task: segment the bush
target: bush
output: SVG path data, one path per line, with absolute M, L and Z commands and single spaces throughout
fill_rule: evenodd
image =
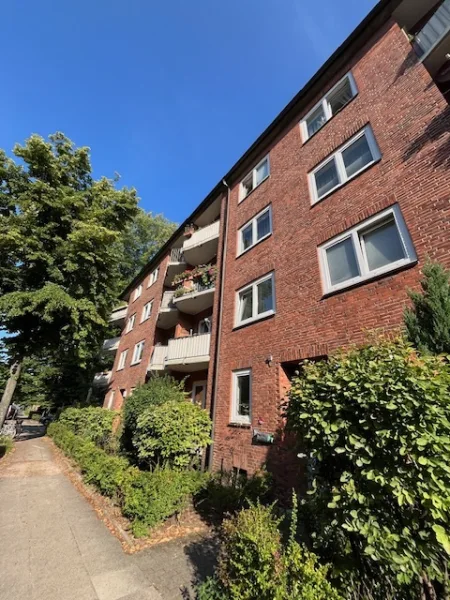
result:
M 5 435 L 1 435 L 0 438 L 0 458 L 1 458 L 7 454 L 12 450 L 13 446 L 13 441 L 11 437 Z
M 93 442 L 74 433 L 65 425 L 59 422 L 49 424 L 48 433 L 53 439 L 56 444 L 62 449 L 64 453 L 77 462 L 86 482 L 92 484 L 102 493 L 109 497 L 120 498 L 121 494 L 121 488 L 126 475 L 126 471 L 129 466 L 128 461 L 124 458 L 107 454 L 105 451 L 98 447 Z
M 113 424 L 117 415 L 112 411 L 106 410 L 100 407 L 87 407 L 83 408 L 68 408 L 63 411 L 59 418 L 59 422 L 70 429 L 73 433 L 83 436 L 102 448 L 108 449 L 114 446 Z
M 148 534 L 148 530 L 184 508 L 190 496 L 201 488 L 205 481 L 205 475 L 197 471 L 180 471 L 167 468 L 158 468 L 151 472 L 144 472 L 134 469 L 131 477 L 127 479 L 123 491 L 123 514 L 133 521 L 133 532 L 137 537 Z
M 244 508 L 248 507 L 249 504 L 259 502 L 263 504 L 267 504 L 273 500 L 272 483 L 272 476 L 267 472 L 260 472 L 255 474 L 250 477 L 241 476 L 231 472 L 214 473 L 209 479 L 205 487 L 196 498 L 196 504 L 200 511 L 210 517 L 221 520 L 227 515 L 229 516 Z
M 65 454 L 77 462 L 86 482 L 92 484 L 103 494 L 115 499 L 121 507 L 123 514 L 132 520 L 132 528 L 135 535 L 145 535 L 150 527 L 154 527 L 184 507 L 190 495 L 196 492 L 204 485 L 206 478 L 205 474 L 195 471 L 176 471 L 168 468 L 158 469 L 153 472 L 144 472 L 134 467 L 130 467 L 128 461 L 121 457 L 109 455 L 89 440 L 75 434 L 66 426 L 58 422 L 49 425 L 48 433 Z
M 132 441 L 136 428 L 138 419 L 146 409 L 163 404 L 169 401 L 184 401 L 187 396 L 184 390 L 183 383 L 177 381 L 171 376 L 165 374 L 162 376 L 157 376 L 151 377 L 147 383 L 136 388 L 131 396 L 127 398 L 124 406 L 123 417 L 123 428 L 121 438 L 121 444 L 125 451 L 129 453 L 132 459 L 138 461 L 137 454 L 133 446 Z
M 295 523 L 291 530 L 291 534 L 286 544 L 282 542 L 279 525 L 281 520 L 274 516 L 273 507 L 264 507 L 258 504 L 242 511 L 224 523 L 222 530 L 222 544 L 216 578 L 208 580 L 197 589 L 199 600 L 285 600 L 338 600 L 339 596 L 326 579 L 327 568 L 318 565 L 316 557 L 301 547 L 294 537 Z
M 181 468 L 191 466 L 198 461 L 201 452 L 210 442 L 211 421 L 207 412 L 197 405 L 189 401 L 170 400 L 161 405 L 156 405 L 146 409 L 138 418 L 135 432 L 133 438 L 133 445 L 137 453 L 139 460 L 153 466 L 167 464 L 171 466 Z
M 410 292 L 410 297 L 412 301 L 412 309 L 406 309 L 404 316 L 406 331 L 408 338 L 419 350 L 435 353 L 450 353 L 450 275 L 440 264 L 428 263 L 423 268 L 423 278 L 421 282 L 422 292 Z
M 420 356 L 403 338 L 392 341 L 382 339 L 373 344 L 339 353 L 326 361 L 305 364 L 301 374 L 293 380 L 286 411 L 289 426 L 300 435 L 310 456 L 310 489 L 305 506 L 313 517 L 311 534 L 314 547 L 321 552 L 327 552 L 338 568 L 345 567 L 344 579 L 349 582 L 349 565 L 353 570 L 355 586 L 364 586 L 373 597 L 390 598 L 395 585 L 410 585 L 424 577 L 424 586 L 431 585 L 428 579 L 441 579 L 450 551 L 449 527 L 450 523 L 450 369 L 446 361 L 434 356 Z

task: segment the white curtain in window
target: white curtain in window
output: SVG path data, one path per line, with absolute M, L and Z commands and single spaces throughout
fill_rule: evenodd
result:
M 353 95 L 352 89 L 348 78 L 346 78 L 344 82 L 338 87 L 328 99 L 329 104 L 333 115 L 341 109 L 352 99 Z
M 324 111 L 323 106 L 320 106 L 308 117 L 307 122 L 308 135 L 311 136 L 323 126 L 326 121 L 326 117 Z
M 255 184 L 256 186 L 260 184 L 268 175 L 268 162 L 266 158 L 256 169 L 256 180 Z
M 253 292 L 252 288 L 240 293 L 240 321 L 243 321 L 252 317 L 252 312 Z
M 373 270 L 403 259 L 405 255 L 402 243 L 394 220 L 393 219 L 388 222 L 373 230 L 366 233 L 361 234 L 365 247 L 369 270 Z
M 331 283 L 333 286 L 353 278 L 359 275 L 359 271 L 353 245 L 351 238 L 347 238 L 341 242 L 337 243 L 326 250 L 326 254 Z

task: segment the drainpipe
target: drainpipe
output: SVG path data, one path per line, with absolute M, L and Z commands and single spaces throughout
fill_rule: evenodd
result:
M 215 348 L 215 358 L 213 380 L 212 404 L 211 409 L 212 429 L 211 434 L 212 442 L 209 448 L 208 461 L 207 469 L 212 471 L 214 444 L 215 424 L 217 397 L 217 383 L 218 383 L 220 348 L 222 333 L 223 304 L 226 257 L 228 234 L 228 224 L 230 205 L 230 188 L 224 178 L 222 182 L 227 189 L 224 229 L 221 263 L 220 278 L 219 318 Z

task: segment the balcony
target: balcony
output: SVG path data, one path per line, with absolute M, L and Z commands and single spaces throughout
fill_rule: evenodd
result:
M 128 307 L 127 306 L 123 306 L 121 307 L 115 308 L 112 312 L 109 319 L 109 322 L 122 327 L 124 326 L 127 314 Z
M 174 277 L 178 274 L 185 270 L 186 264 L 184 257 L 183 248 L 173 248 L 170 253 L 164 284 L 166 285 L 170 285 Z
M 175 292 L 173 290 L 164 292 L 159 311 L 157 321 L 157 326 L 163 329 L 169 329 L 174 326 L 175 326 L 178 320 L 178 310 L 176 306 L 173 301 Z
M 106 372 L 96 373 L 95 375 L 92 384 L 93 387 L 100 388 L 104 388 L 108 387 L 109 384 L 111 379 L 112 373 L 111 371 L 104 371 Z
M 220 225 L 220 221 L 216 221 L 211 224 L 196 231 L 192 234 L 190 238 L 185 241 L 183 247 L 185 261 L 194 266 L 207 263 L 217 255 L 218 244 Z
M 155 346 L 153 351 L 148 370 L 151 371 L 161 371 L 165 369 L 165 366 L 168 349 L 168 346 Z
M 169 340 L 167 351 L 167 355 L 165 363 L 166 368 L 183 372 L 192 372 L 207 369 L 210 358 L 210 333 L 184 337 Z
M 188 314 L 195 315 L 213 306 L 215 283 L 211 282 L 207 285 L 202 284 L 200 281 L 189 281 L 188 283 L 190 287 L 182 287 L 177 289 L 174 294 L 173 303 L 181 312 Z
M 421 59 L 424 65 L 433 77 L 437 74 L 440 69 L 445 66 L 448 61 L 446 55 L 450 53 L 450 0 L 444 0 L 420 31 L 414 36 L 413 41 L 414 48 Z
M 102 350 L 105 351 L 110 352 L 108 351 L 114 352 L 118 349 L 120 341 L 120 337 L 116 337 L 114 338 L 106 339 L 103 344 Z

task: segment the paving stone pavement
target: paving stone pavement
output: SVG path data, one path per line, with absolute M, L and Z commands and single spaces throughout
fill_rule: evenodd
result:
M 24 432 L 15 445 L 15 451 L 0 467 L 0 496 L 1 500 L 0 527 L 1 550 L 0 555 L 0 599 L 5 600 L 168 600 L 192 598 L 191 581 L 202 578 L 211 573 L 216 549 L 213 541 L 201 539 L 178 540 L 152 547 L 133 555 L 125 555 L 119 542 L 109 531 L 83 496 L 76 490 L 55 461 L 51 446 L 36 423 L 30 421 L 25 424 Z

